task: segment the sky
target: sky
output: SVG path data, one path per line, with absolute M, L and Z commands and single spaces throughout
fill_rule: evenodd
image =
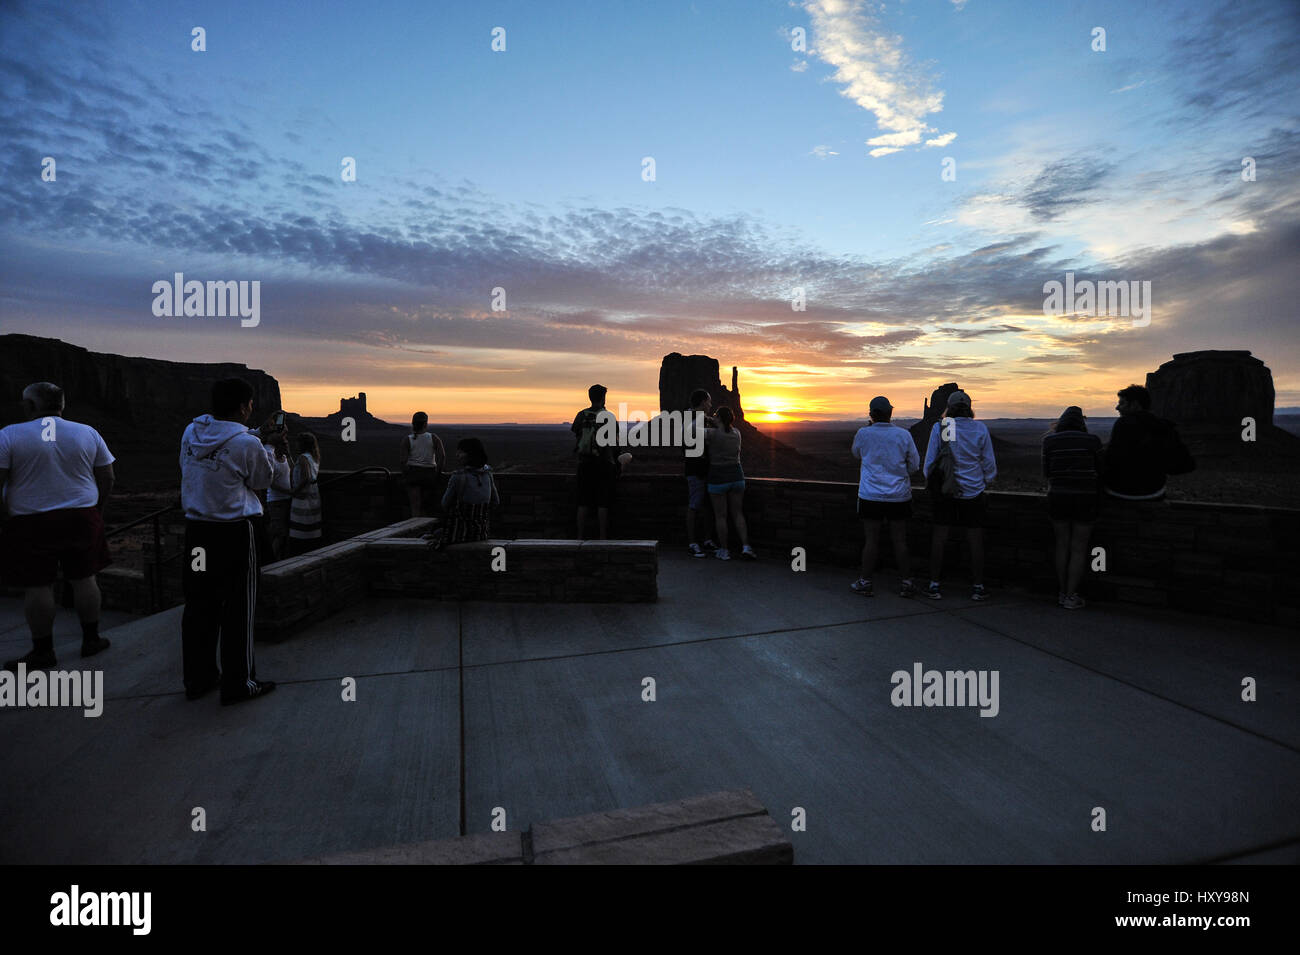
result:
M 877 393 L 911 416 L 937 385 L 957 380 L 981 417 L 1054 416 L 1071 403 L 1104 417 L 1118 390 L 1184 350 L 1249 349 L 1272 369 L 1279 407 L 1300 405 L 1300 338 L 1295 334 L 1300 246 L 1300 3 L 1020 2 L 1013 0 L 584 3 L 268 2 L 0 2 L 0 330 L 57 337 L 94 350 L 188 361 L 239 361 L 277 377 L 286 409 L 313 416 L 337 410 L 339 398 L 367 391 L 371 412 L 396 422 L 423 408 L 435 422 L 569 421 L 596 380 L 631 409 L 657 410 L 658 364 L 665 353 L 707 354 L 738 368 L 750 420 L 859 419 Z M 229 315 L 156 315 L 154 284 L 180 273 L 189 281 L 259 281 L 260 311 L 252 327 Z M 1077 281 L 1150 282 L 1150 315 L 1046 314 L 1044 285 Z

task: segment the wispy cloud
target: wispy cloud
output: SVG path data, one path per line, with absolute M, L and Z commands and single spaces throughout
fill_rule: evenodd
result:
M 909 60 L 900 37 L 886 34 L 864 0 L 808 0 L 802 5 L 810 17 L 813 28 L 814 54 L 836 69 L 831 79 L 842 86 L 841 94 L 872 114 L 883 133 L 866 141 L 872 157 L 881 157 L 918 144 L 928 135 L 938 132 L 926 118 L 943 110 L 943 92 L 933 90 L 931 78 Z M 946 133 L 926 141 L 925 146 L 944 146 L 956 135 Z

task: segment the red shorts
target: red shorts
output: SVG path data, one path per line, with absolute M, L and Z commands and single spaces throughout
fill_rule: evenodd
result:
M 60 565 L 65 580 L 78 580 L 92 576 L 112 562 L 105 538 L 102 517 L 97 508 L 90 507 L 57 510 L 11 517 L 0 530 L 0 575 L 8 583 L 26 587 L 36 587 L 51 584 L 57 579 Z

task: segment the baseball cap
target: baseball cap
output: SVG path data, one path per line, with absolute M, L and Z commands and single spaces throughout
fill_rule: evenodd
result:
M 870 401 L 869 408 L 869 412 L 886 411 L 892 411 L 892 406 L 887 398 L 883 396 L 877 396 Z
M 958 405 L 970 405 L 971 401 L 969 397 L 964 391 L 958 390 L 950 394 L 947 400 L 947 406 L 950 407 Z

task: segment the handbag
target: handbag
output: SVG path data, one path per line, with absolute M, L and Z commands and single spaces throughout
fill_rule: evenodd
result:
M 933 495 L 955 496 L 959 488 L 956 477 L 956 467 L 951 442 L 941 440 L 941 445 L 927 480 L 927 490 Z

